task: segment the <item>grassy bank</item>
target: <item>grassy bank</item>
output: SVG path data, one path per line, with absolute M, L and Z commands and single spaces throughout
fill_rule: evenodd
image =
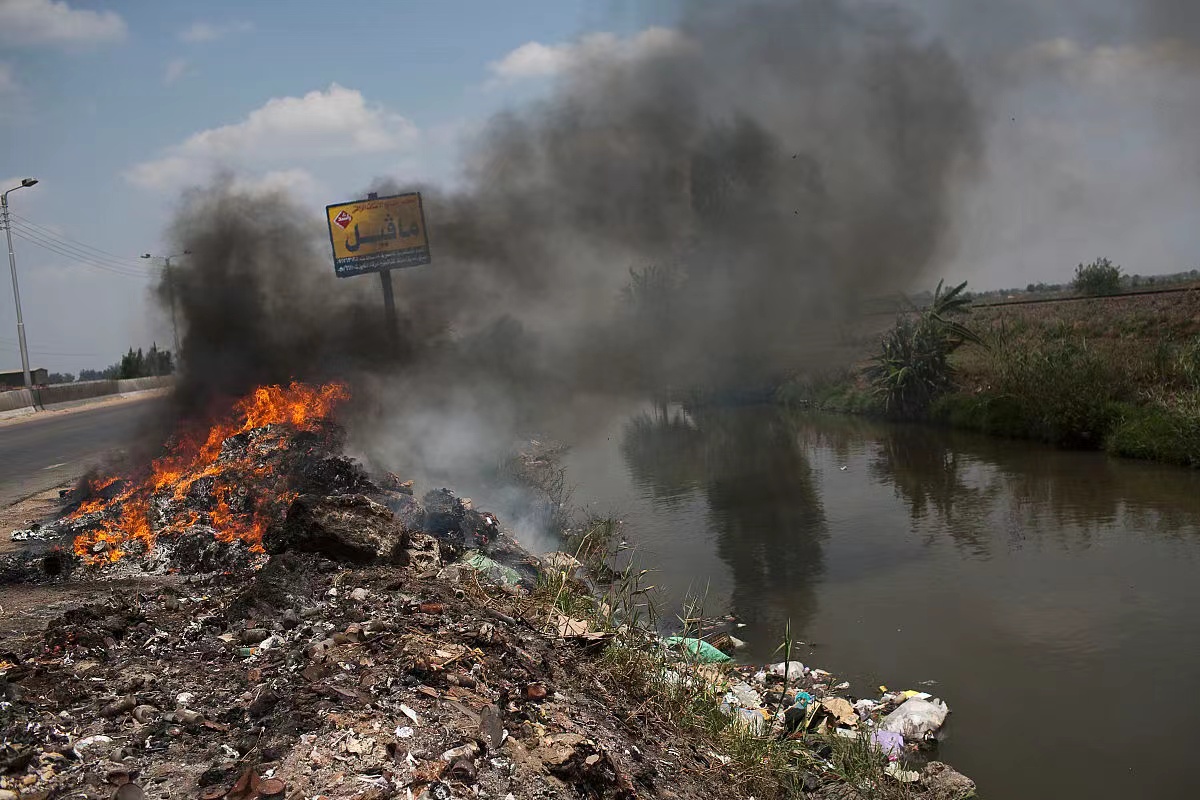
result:
M 566 541 L 585 568 L 577 573 L 561 558 L 562 571 L 543 575 L 529 600 L 526 616 L 551 631 L 565 623 L 589 630 L 602 641 L 595 680 L 609 695 L 634 697 L 639 711 L 629 723 L 656 732 L 712 761 L 713 777 L 718 780 L 722 794 L 744 794 L 760 798 L 909 800 L 922 791 L 952 800 L 973 796 L 973 783 L 958 776 L 971 790 L 953 794 L 924 768 L 920 786 L 899 782 L 888 770 L 889 759 L 863 728 L 859 736 L 842 737 L 822 725 L 819 733 L 789 736 L 777 729 L 790 696 L 758 733 L 726 708 L 728 690 L 740 676 L 726 666 L 711 664 L 682 648 L 668 649 L 653 631 L 658 627 L 647 570 L 630 565 L 618 573 L 609 568 L 616 555 L 614 544 L 619 523 L 612 519 L 592 518 L 567 533 Z M 702 637 L 703 602 L 698 600 L 679 617 L 681 637 Z M 782 632 L 779 653 L 795 663 L 790 629 Z M 781 677 L 771 687 L 783 696 L 802 687 Z M 594 587 L 576 577 L 584 572 L 605 577 Z M 813 688 L 811 678 L 803 686 L 823 696 L 823 687 Z
M 1065 447 L 1106 450 L 1110 454 L 1200 468 L 1200 291 L 1163 295 L 1082 299 L 1042 304 L 998 306 L 976 310 L 961 318 L 979 338 L 980 344 L 965 343 L 947 354 L 949 384 L 903 414 L 886 405 L 886 395 L 864 377 L 862 365 L 813 380 L 794 381 L 779 391 L 781 401 L 834 411 L 925 420 L 999 436 L 1028 439 Z

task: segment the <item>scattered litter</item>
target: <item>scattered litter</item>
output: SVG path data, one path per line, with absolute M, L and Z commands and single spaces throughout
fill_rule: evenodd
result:
M 786 668 L 786 676 L 789 683 L 799 682 L 806 675 L 806 668 L 801 662 L 793 660 L 789 662 L 782 662 L 770 665 L 766 668 L 766 672 L 771 675 L 783 676 Z
M 405 704 L 401 703 L 399 706 L 399 710 L 407 717 L 411 720 L 414 725 L 421 725 L 421 721 L 416 712 Z
M 858 715 L 849 701 L 839 697 L 831 697 L 820 700 L 820 705 L 834 720 L 839 725 L 849 727 L 856 727 L 860 721 Z
M 860 699 L 848 695 L 849 683 L 793 660 L 761 667 L 735 664 L 728 654 L 746 648 L 731 632 L 746 624 L 730 615 L 689 622 L 690 636 L 660 637 L 606 610 L 568 615 L 539 604 L 534 580 L 567 576 L 574 592 L 591 593 L 588 569 L 566 552 L 533 559 L 492 516 L 442 488 L 417 501 L 410 483 L 391 476 L 377 483 L 353 462 L 331 450 L 335 430 L 271 424 L 232 433 L 221 441 L 206 472 L 140 497 L 155 546 L 99 535 L 121 519 L 119 503 L 89 514 L 92 534 L 77 566 L 91 579 L 138 577 L 93 593 L 81 607 L 47 613 L 47 624 L 25 642 L 0 648 L 6 752 L 0 798 L 59 796 L 71 787 L 89 786 L 91 794 L 128 800 L 171 793 L 214 800 L 371 796 L 437 800 L 476 796 L 495 798 L 553 775 L 575 797 L 634 797 L 636 782 L 656 776 L 683 798 L 713 792 L 690 762 L 713 768 L 737 764 L 730 756 L 673 735 L 628 741 L 629 708 L 594 658 L 608 639 L 633 640 L 640 653 L 658 653 L 662 683 L 697 691 L 714 701 L 745 735 L 793 739 L 806 750 L 822 736 L 863 737 L 873 743 L 893 780 L 922 783 L 918 795 L 935 799 L 928 786 L 964 787 L 970 781 L 936 762 L 917 773 L 910 739 L 925 740 L 943 725 L 949 708 L 917 689 Z M 217 513 L 243 513 L 261 507 L 275 514 L 252 544 L 208 525 Z M 824 781 L 836 778 L 817 756 L 804 764 Z M 47 525 L 47 535 L 62 536 L 71 520 Z M 237 483 L 211 480 L 226 469 L 237 469 Z
M 13 530 L 11 534 L 11 541 L 17 542 L 34 541 L 46 541 L 57 538 L 63 534 L 59 531 L 49 528 L 30 528 L 28 529 Z
M 915 740 L 925 739 L 935 733 L 942 727 L 950 710 L 943 701 L 937 699 L 929 700 L 914 697 L 904 701 L 901 705 L 885 717 L 881 724 L 881 729 L 902 734 L 906 739 Z
M 690 637 L 671 636 L 663 641 L 670 647 L 688 651 L 701 663 L 709 664 L 722 663 L 731 661 L 731 657 L 722 652 L 718 649 L 704 640 Z
M 882 752 L 890 758 L 897 758 L 904 752 L 904 739 L 901 734 L 890 731 L 880 730 L 876 730 L 871 733 L 872 741 L 879 747 Z
M 885 773 L 902 783 L 914 783 L 920 780 L 920 773 L 912 770 L 907 770 L 901 767 L 898 762 L 894 761 L 888 763 L 885 769 Z
M 463 556 L 463 563 L 467 564 L 475 569 L 487 578 L 496 582 L 511 585 L 515 585 L 521 582 L 521 575 L 514 569 L 504 565 L 477 551 L 470 551 Z

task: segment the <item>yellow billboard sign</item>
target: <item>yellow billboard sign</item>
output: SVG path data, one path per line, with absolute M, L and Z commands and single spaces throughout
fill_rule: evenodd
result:
M 431 261 L 420 192 L 384 197 L 377 197 L 326 206 L 327 218 L 336 274 L 341 278 L 367 273 L 427 264 Z

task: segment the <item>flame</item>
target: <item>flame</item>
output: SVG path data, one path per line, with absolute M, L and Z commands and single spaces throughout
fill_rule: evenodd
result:
M 196 524 L 211 525 L 219 542 L 245 541 L 253 552 L 263 552 L 262 537 L 272 519 L 296 497 L 283 486 L 272 485 L 271 467 L 257 461 L 252 453 L 221 459 L 222 446 L 229 438 L 268 426 L 279 426 L 279 431 L 263 433 L 258 442 L 277 447 L 295 430 L 316 430 L 338 404 L 350 398 L 345 384 L 331 383 L 316 387 L 294 382 L 287 386 L 263 386 L 234 404 L 232 410 L 206 430 L 184 429 L 177 433 L 164 455 L 152 462 L 149 474 L 143 481 L 128 481 L 112 499 L 95 497 L 83 502 L 70 518 L 75 520 L 97 512 L 106 515 L 93 529 L 81 533 L 74 541 L 74 553 L 89 564 L 116 562 L 139 546 L 142 551 L 152 551 L 158 535 L 183 533 Z M 212 488 L 206 492 L 214 502 L 206 513 L 189 509 L 155 528 L 150 523 L 154 504 L 184 502 L 202 479 L 212 479 Z M 268 497 L 250 497 L 245 494 L 246 479 L 252 476 Z M 93 494 L 114 485 L 121 478 L 113 477 L 89 484 Z

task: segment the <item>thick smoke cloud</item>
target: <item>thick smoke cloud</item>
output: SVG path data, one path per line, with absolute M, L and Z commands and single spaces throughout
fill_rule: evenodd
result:
M 184 336 L 181 399 L 187 411 L 266 382 L 344 378 L 355 384 L 357 447 L 380 466 L 461 486 L 524 435 L 536 430 L 561 435 L 604 420 L 616 398 L 639 398 L 701 387 L 746 389 L 766 385 L 783 372 L 846 363 L 836 333 L 858 300 L 913 288 L 941 275 L 982 277 L 995 286 L 1051 279 L 1116 236 L 1152 247 L 1160 227 L 1113 225 L 1130 207 L 1120 190 L 1127 176 L 1097 170 L 1126 125 L 1143 125 L 1142 98 L 1165 123 L 1148 143 L 1200 158 L 1189 135 L 1200 112 L 1194 80 L 1200 13 L 1192 2 L 926 0 L 902 7 L 846 0 L 686 2 L 676 25 L 642 34 L 627 47 L 583 50 L 546 99 L 497 115 L 467 153 L 460 191 L 379 181 L 363 191 L 423 190 L 435 264 L 396 273 L 401 344 L 389 344 L 376 278 L 334 279 L 318 210 L 294 207 L 285 196 L 246 195 L 223 180 L 187 195 L 172 233 L 177 245 L 194 253 L 174 274 Z M 1190 207 L 1179 175 L 1156 182 L 1161 201 L 1137 203 L 1150 218 Z M 1055 113 L 1100 123 L 1076 127 L 1099 142 L 1065 139 Z M 1038 113 L 1026 121 L 1017 103 Z
M 820 325 L 840 315 L 854 296 L 903 288 L 940 257 L 956 182 L 969 174 L 980 149 L 976 110 L 954 61 L 939 44 L 922 39 L 902 11 L 823 0 L 694 5 L 674 29 L 649 38 L 636 53 L 593 54 L 566 74 L 549 100 L 496 117 L 467 162 L 467 190 L 451 194 L 425 189 L 437 265 L 404 274 L 401 296 L 408 333 L 403 362 L 434 332 L 453 331 L 461 357 L 517 372 L 524 382 L 541 372 L 561 387 L 655 390 L 665 385 L 762 379 L 813 350 Z M 280 203 L 263 215 L 263 203 L 213 190 L 191 197 L 175 231 L 181 244 L 196 253 L 180 286 L 187 331 L 183 355 L 190 378 L 228 391 L 284 376 L 393 364 L 397 354 L 382 352 L 378 313 L 354 305 L 364 292 L 327 277 L 308 218 Z M 641 290 L 619 302 L 631 269 L 644 272 Z
M 388 345 L 375 278 L 334 279 L 320 222 L 282 197 L 234 193 L 226 180 L 187 195 L 173 232 L 176 243 L 194 254 L 174 273 L 183 329 L 181 396 L 193 407 L 269 382 L 342 377 L 355 384 L 358 445 L 370 460 L 410 474 L 418 468 L 461 486 L 469 469 L 490 467 L 518 433 L 571 430 L 604 419 L 601 410 L 613 396 L 641 397 L 695 387 L 739 388 L 763 386 L 785 371 L 831 358 L 836 321 L 851 313 L 854 299 L 906 288 L 943 259 L 955 193 L 973 174 L 982 147 L 977 109 L 955 60 L 900 9 L 828 0 L 782 1 L 689 4 L 677 26 L 640 37 L 637 49 L 589 54 L 564 75 L 548 99 L 494 118 L 467 158 L 463 191 L 378 183 L 369 190 L 423 189 L 435 264 L 395 274 L 403 330 L 399 348 Z

